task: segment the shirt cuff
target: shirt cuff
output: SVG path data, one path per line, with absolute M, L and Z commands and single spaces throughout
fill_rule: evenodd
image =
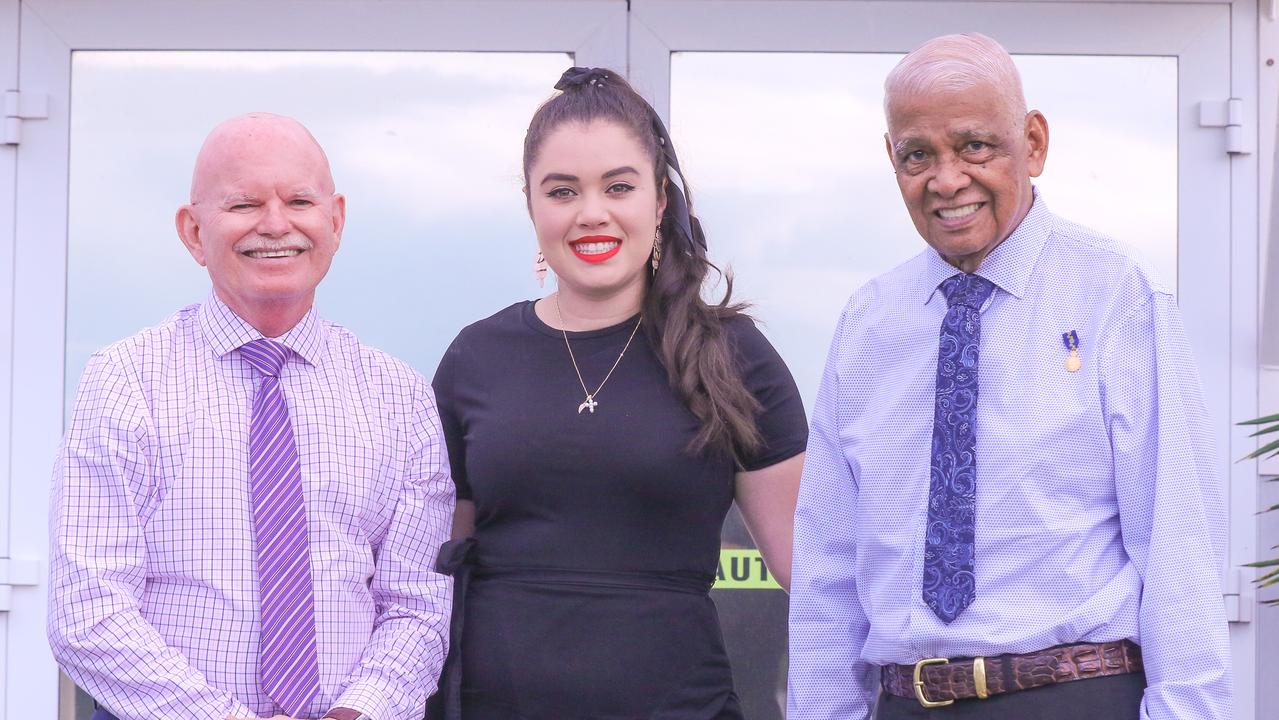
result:
M 394 705 L 389 701 L 396 689 L 389 687 L 382 687 L 381 684 L 368 678 L 364 678 L 353 683 L 345 689 L 333 704 L 334 708 L 346 708 L 357 709 L 372 720 L 401 720 Z

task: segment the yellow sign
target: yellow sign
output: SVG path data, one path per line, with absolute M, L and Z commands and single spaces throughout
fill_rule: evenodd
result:
M 766 567 L 758 549 L 722 549 L 714 589 L 749 589 L 753 590 L 764 589 L 781 589 Z

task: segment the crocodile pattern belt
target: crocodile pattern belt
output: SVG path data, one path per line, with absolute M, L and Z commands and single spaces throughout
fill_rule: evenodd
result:
M 961 659 L 929 658 L 912 665 L 882 666 L 881 679 L 884 690 L 896 696 L 917 700 L 925 707 L 941 707 L 959 699 L 980 698 L 1076 680 L 1138 672 L 1143 670 L 1140 646 L 1126 640 L 1112 642 L 1063 645 L 1027 654 Z

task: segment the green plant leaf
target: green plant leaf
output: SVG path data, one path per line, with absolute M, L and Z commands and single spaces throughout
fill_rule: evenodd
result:
M 1275 432 L 1279 432 L 1279 424 L 1278 424 L 1263 428 L 1252 433 L 1251 433 L 1249 437 L 1257 437 L 1266 434 Z
M 1244 460 L 1256 458 L 1256 457 L 1279 450 L 1279 440 L 1275 440 L 1270 442 L 1245 456 Z
M 1276 414 L 1239 422 L 1238 425 L 1255 425 L 1275 422 L 1279 422 L 1279 414 Z

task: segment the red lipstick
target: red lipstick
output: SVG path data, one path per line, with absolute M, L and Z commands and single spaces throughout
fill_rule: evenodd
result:
M 594 264 L 602 263 L 613 257 L 621 250 L 622 239 L 611 236 L 600 235 L 581 237 L 568 243 L 575 256 L 586 262 Z M 612 246 L 600 251 L 599 245 L 608 245 Z M 593 252 L 584 252 L 589 248 Z

